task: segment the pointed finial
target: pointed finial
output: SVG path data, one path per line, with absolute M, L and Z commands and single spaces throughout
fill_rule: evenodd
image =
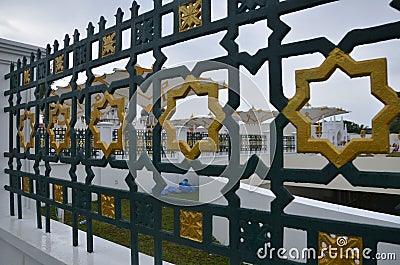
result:
M 80 33 L 79 33 L 78 29 L 75 29 L 73 39 L 74 37 L 74 43 L 78 42 L 79 40 Z
M 115 16 L 116 18 L 116 22 L 117 24 L 122 23 L 124 13 L 120 7 L 119 9 L 118 7 L 117 12 Z
M 42 54 L 42 52 L 40 48 L 38 48 L 37 51 L 37 58 L 40 59 Z
M 27 62 L 27 59 L 25 55 L 23 58 L 22 64 L 23 62 L 23 66 L 26 66 Z
M 58 51 L 59 45 L 58 41 L 56 39 L 54 42 L 53 48 L 54 46 L 54 52 Z
M 69 46 L 70 43 L 70 39 L 69 34 L 66 34 L 64 40 L 64 48 Z
M 88 24 L 87 31 L 87 35 L 88 37 L 93 35 L 94 33 L 94 27 L 92 22 L 89 22 Z
M 46 55 L 50 55 L 51 51 L 51 47 L 50 44 L 47 44 L 46 49 Z
M 136 1 L 133 1 L 131 8 L 130 7 L 131 13 L 131 18 L 134 18 L 138 16 L 138 12 L 140 7 L 140 5 L 138 5 Z
M 17 69 L 21 68 L 21 61 L 19 58 L 17 61 Z
M 30 59 L 30 63 L 33 63 L 35 59 L 35 56 L 33 52 L 31 52 Z
M 14 70 L 14 66 L 15 68 L 14 62 L 11 62 L 10 67 L 10 72 L 13 72 Z
M 99 31 L 103 31 L 105 28 L 106 22 L 107 22 L 104 17 L 105 16 L 101 16 L 100 19 L 99 24 L 98 22 L 99 26 Z

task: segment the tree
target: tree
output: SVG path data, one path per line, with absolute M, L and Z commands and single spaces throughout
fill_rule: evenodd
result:
M 346 124 L 347 128 L 347 132 L 350 133 L 355 133 L 360 134 L 361 130 L 364 130 L 368 128 L 366 126 L 362 124 L 360 125 L 351 121 L 349 121 L 345 120 L 344 123 Z

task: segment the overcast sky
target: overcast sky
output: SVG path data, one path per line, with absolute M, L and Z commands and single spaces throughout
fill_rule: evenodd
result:
M 88 22 L 92 21 L 96 27 L 101 14 L 108 20 L 108 26 L 115 23 L 115 14 L 118 7 L 122 8 L 125 13 L 125 20 L 130 16 L 130 8 L 132 1 L 124 0 L 117 1 L 103 0 L 74 0 L 64 1 L 36 0 L 2 0 L 2 5 L 0 11 L 0 37 L 44 47 L 48 43 L 52 44 L 56 38 L 61 44 L 66 33 L 72 35 L 76 27 L 81 33 L 81 38 L 85 38 Z M 288 43 L 304 39 L 325 36 L 334 43 L 338 43 L 349 30 L 356 28 L 362 28 L 400 20 L 400 13 L 389 6 L 390 0 L 340 0 L 339 2 L 329 4 L 316 8 L 286 16 L 282 18 L 292 29 L 283 42 Z M 371 118 L 384 106 L 370 94 L 368 78 L 349 79 L 342 72 L 336 72 L 329 81 L 311 85 L 311 101 L 312 106 L 335 106 L 344 108 L 351 111 L 345 118 L 370 126 Z M 164 49 L 164 53 L 169 57 L 166 66 L 176 65 L 182 62 L 197 60 L 202 60 L 225 54 L 224 49 L 218 45 L 225 33 L 219 33 L 208 37 L 204 37 L 193 41 Z M 389 85 L 399 92 L 400 82 L 400 63 L 399 40 L 395 40 L 361 47 L 354 50 L 351 55 L 358 60 L 386 57 L 388 61 L 389 79 Z M 263 21 L 253 25 L 241 27 L 238 42 L 241 50 L 253 54 L 260 48 L 266 46 L 266 40 L 271 32 Z M 294 80 L 294 70 L 319 66 L 324 58 L 318 54 L 313 54 L 284 60 L 284 90 L 286 96 L 292 97 L 295 91 Z M 268 67 L 264 65 L 253 79 L 263 93 L 268 99 Z M 268 104 L 264 100 L 260 100 L 259 93 L 247 93 L 247 100 L 257 108 L 268 108 Z M 225 15 L 224 8 L 226 0 L 213 0 L 213 17 L 217 18 Z M 137 0 L 141 6 L 140 13 L 152 9 L 152 0 Z M 144 66 L 151 66 L 152 60 L 144 56 L 140 62 Z M 190 51 L 182 54 L 182 50 Z M 166 26 L 166 32 L 170 31 Z

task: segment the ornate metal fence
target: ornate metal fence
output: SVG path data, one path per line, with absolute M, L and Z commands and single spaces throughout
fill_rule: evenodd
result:
M 9 176 L 10 214 L 22 218 L 22 196 L 36 200 L 37 227 L 42 229 L 41 202 L 46 206 L 45 231 L 50 232 L 50 205 L 72 212 L 73 246 L 78 245 L 78 214 L 87 218 L 87 252 L 93 252 L 93 219 L 130 230 L 131 236 L 131 248 L 132 264 L 138 264 L 138 233 L 154 237 L 154 264 L 162 264 L 162 241 L 168 241 L 227 257 L 231 264 L 251 263 L 256 264 L 298 264 L 297 262 L 280 259 L 276 252 L 264 259 L 257 255 L 267 241 L 275 250 L 283 247 L 284 229 L 289 228 L 307 231 L 307 247 L 317 249 L 333 240 L 331 235 L 343 235 L 360 249 L 369 247 L 376 254 L 379 241 L 400 245 L 400 231 L 394 228 L 330 220 L 288 214 L 283 210 L 294 199 L 284 186 L 285 182 L 329 184 L 339 173 L 353 186 L 400 189 L 399 173 L 359 171 L 351 161 L 360 153 L 383 153 L 388 151 L 388 125 L 399 114 L 400 104 L 399 95 L 387 85 L 386 63 L 384 59 L 356 62 L 348 54 L 356 47 L 371 43 L 400 38 L 400 22 L 392 23 L 348 32 L 337 46 L 324 37 L 283 44 L 282 40 L 290 32 L 290 27 L 281 20 L 281 16 L 332 2 L 333 0 L 280 1 L 276 0 L 229 0 L 226 18 L 211 22 L 211 0 L 179 0 L 163 5 L 161 0 L 154 0 L 154 9 L 138 16 L 139 5 L 133 1 L 130 19 L 124 20 L 122 10 L 118 8 L 115 24 L 106 29 L 106 21 L 102 16 L 99 22 L 99 30 L 95 33 L 93 23 L 88 24 L 86 38 L 82 39 L 76 29 L 71 40 L 66 34 L 63 49 L 59 49 L 59 43 L 55 40 L 53 50 L 49 44 L 44 58 L 40 51 L 10 67 L 10 89 L 4 93 L 9 99 L 9 106 L 4 108 L 9 114 L 9 150 L 4 154 L 9 160 L 6 172 Z M 154 83 L 153 92 L 154 104 L 153 113 L 159 121 L 151 133 L 152 151 L 149 160 L 144 159 L 147 153 L 137 156 L 135 143 L 129 142 L 131 167 L 128 173 L 128 162 L 111 155 L 117 150 L 123 151 L 122 137 L 124 118 L 124 102 L 113 96 L 120 88 L 129 87 L 130 102 L 135 102 L 135 92 L 154 75 L 140 76 L 135 68 L 138 56 L 151 50 L 155 59 L 154 74 L 161 70 L 167 59 L 161 48 L 222 31 L 226 32 L 221 44 L 227 54 L 212 60 L 235 68 L 244 67 L 254 75 L 267 60 L 269 64 L 269 87 L 270 101 L 280 113 L 274 121 L 275 133 L 270 137 L 276 140 L 276 151 L 269 169 L 255 154 L 244 164 L 240 163 L 240 142 L 238 126 L 230 116 L 240 103 L 241 89 L 237 75 L 229 70 L 229 97 L 227 105 L 221 108 L 225 117 L 219 121 L 230 130 L 229 165 L 211 165 L 198 169 L 189 157 L 180 167 L 162 160 L 160 145 L 162 125 L 166 127 L 159 100 L 162 90 Z M 339 67 L 351 77 L 370 76 L 372 93 L 385 104 L 385 108 L 373 119 L 372 140 L 364 139 L 353 141 L 339 152 L 324 139 L 310 139 L 310 124 L 299 114 L 299 110 L 309 99 L 309 83 L 328 79 L 331 73 Z M 226 177 L 230 182 L 223 194 L 228 205 L 205 204 L 192 206 L 184 206 L 166 202 L 146 193 L 139 192 L 135 181 L 137 170 L 145 168 L 157 178 L 162 172 L 183 174 L 193 167 L 199 175 Z M 290 169 L 284 167 L 283 129 L 291 121 L 298 128 L 297 151 L 321 153 L 330 161 L 322 170 Z M 270 212 L 243 208 L 236 192 L 239 188 L 239 179 L 246 179 L 254 173 L 271 182 L 271 190 L 276 197 L 272 203 Z M 321 67 L 296 72 L 297 94 L 290 100 L 283 95 L 282 59 L 310 53 L 321 53 L 326 59 Z M 252 56 L 245 52 L 240 52 L 235 42 L 239 26 L 266 19 L 272 32 L 267 45 Z M 93 85 L 93 68 L 126 58 L 129 77 L 109 84 Z M 97 125 L 100 111 L 109 105 L 117 109 L 121 125 L 111 144 L 106 145 L 100 141 Z M 125 191 L 93 185 L 94 168 L 108 166 L 118 169 L 125 174 L 129 190 Z M 213 217 L 225 217 L 229 223 L 229 244 L 225 246 L 215 243 L 212 238 Z M 72 75 L 71 91 L 58 96 L 51 94 L 51 85 L 55 80 Z M 161 230 L 162 206 L 172 207 L 174 214 L 174 232 Z M 81 131 L 75 128 L 77 121 L 78 103 L 85 103 L 85 121 L 87 128 L 84 138 L 94 141 L 82 141 Z M 55 141 L 53 128 L 59 114 L 63 116 L 67 126 L 62 143 Z M 208 70 L 200 61 L 192 71 L 180 68 L 173 73 L 184 78 L 190 75 L 197 76 Z M 52 174 L 53 163 L 69 164 L 69 180 L 58 178 Z M 174 23 L 173 34 L 162 37 L 162 16 L 172 13 Z M 122 200 L 130 200 L 130 220 L 122 218 Z M 130 48 L 122 50 L 122 33 L 127 30 L 131 33 Z M 320 259 L 309 259 L 306 264 L 339 264 L 327 257 Z M 83 72 L 88 77 L 85 88 L 80 90 L 77 84 L 78 74 Z M 76 172 L 78 166 L 84 166 L 86 174 L 85 182 L 78 182 Z M 27 91 L 34 91 L 34 99 L 23 103 L 21 95 Z M 22 166 L 24 161 L 32 161 L 32 172 L 23 172 Z M 92 210 L 92 194 L 97 194 L 99 207 L 97 211 Z M 94 103 L 91 94 L 104 93 L 103 100 Z M 103 151 L 104 157 L 92 156 L 92 148 Z M 24 135 L 24 125 L 30 119 L 30 135 Z M 41 114 L 44 118 L 44 137 L 39 126 Z M 135 130 L 129 123 L 134 119 L 133 114 L 126 119 L 128 129 Z M 400 11 L 400 1 L 391 1 L 391 6 Z M 98 56 L 93 57 L 92 45 L 98 45 Z M 365 264 L 376 264 L 376 260 L 361 260 Z M 44 173 L 39 169 L 44 162 Z M 18 207 L 13 209 L 16 198 Z

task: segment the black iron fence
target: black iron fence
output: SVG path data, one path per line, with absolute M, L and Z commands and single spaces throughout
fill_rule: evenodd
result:
M 385 84 L 372 88 L 375 96 L 379 96 L 387 107 L 373 126 L 372 133 L 379 142 L 363 142 L 359 145 L 349 145 L 339 154 L 329 151 L 331 147 L 323 142 L 311 143 L 303 120 L 298 118 L 298 110 L 308 99 L 287 99 L 283 92 L 282 60 L 311 53 L 318 53 L 325 57 L 329 73 L 337 68 L 346 69 L 351 77 L 370 75 L 372 79 L 386 76 L 383 60 L 356 62 L 350 59 L 349 53 L 358 46 L 400 38 L 400 21 L 348 32 L 336 45 L 323 36 L 294 42 L 282 42 L 291 29 L 280 17 L 336 1 L 330 0 L 280 1 L 254 0 L 227 1 L 227 16 L 217 21 L 211 21 L 211 0 L 179 0 L 163 5 L 161 0 L 154 0 L 154 9 L 139 15 L 137 2 L 133 2 L 129 19 L 124 20 L 122 10 L 118 8 L 115 24 L 106 28 L 106 21 L 102 16 L 96 33 L 92 23 L 88 23 L 86 39 L 76 30 L 71 38 L 66 34 L 61 50 L 58 40 L 47 46 L 45 58 L 40 51 L 11 66 L 9 75 L 10 89 L 4 92 L 10 101 L 5 110 L 9 115 L 9 150 L 4 154 L 9 162 L 5 172 L 10 178 L 6 188 L 10 193 L 10 214 L 22 218 L 22 196 L 36 200 L 37 227 L 42 228 L 41 203 L 45 204 L 45 231 L 51 232 L 50 205 L 72 212 L 72 245 L 78 246 L 78 215 L 86 217 L 87 251 L 93 252 L 93 219 L 130 230 L 132 264 L 138 264 L 138 233 L 150 236 L 154 239 L 154 264 L 161 264 L 163 257 L 162 242 L 167 241 L 227 257 L 231 264 L 300 264 L 295 261 L 282 260 L 276 252 L 262 260 L 259 251 L 268 242 L 273 249 L 283 248 L 285 228 L 305 231 L 307 248 L 321 249 L 322 243 L 330 240 L 328 235 L 342 235 L 357 242 L 361 248 L 368 248 L 375 254 L 380 242 L 400 245 L 400 232 L 397 228 L 293 215 L 284 211 L 294 198 L 284 186 L 285 182 L 328 184 L 340 173 L 352 186 L 400 189 L 399 172 L 361 172 L 352 162 L 356 155 L 363 152 L 385 152 L 385 136 L 390 122 L 398 114 L 399 96 Z M 119 136 L 113 135 L 119 142 L 112 146 L 103 146 L 96 126 L 102 108 L 107 104 L 117 108 L 124 104 L 115 94 L 119 89 L 129 87 L 129 98 L 135 103 L 135 93 L 153 74 L 143 77 L 134 67 L 140 54 L 152 51 L 155 62 L 152 69 L 155 74 L 162 69 L 167 59 L 161 48 L 218 32 L 226 32 L 220 44 L 226 50 L 226 54 L 211 60 L 235 67 L 243 66 L 253 75 L 268 61 L 270 103 L 281 113 L 274 119 L 275 133 L 271 136 L 276 142 L 276 151 L 270 168 L 266 167 L 258 155 L 254 154 L 244 165 L 240 163 L 240 145 L 239 128 L 233 124 L 230 109 L 236 110 L 240 104 L 239 95 L 247 88 L 231 86 L 240 79 L 228 68 L 230 89 L 228 107 L 223 109 L 226 117 L 222 122 L 229 130 L 229 140 L 220 138 L 222 150 L 229 153 L 229 165 L 208 165 L 196 171 L 199 175 L 224 177 L 229 179 L 229 187 L 223 195 L 227 201 L 226 205 L 205 204 L 189 206 L 168 203 L 150 194 L 139 192 L 135 179 L 137 171 L 145 167 L 153 172 L 155 177 L 162 173 L 186 174 L 189 164 L 179 166 L 161 160 L 162 127 L 159 122 L 153 129 L 136 136 L 146 142 L 140 146 L 129 141 L 129 150 L 146 150 L 151 160 L 151 166 L 140 156 L 131 156 L 133 168 L 129 171 L 127 161 L 114 156 L 115 152 L 123 152 L 123 144 Z M 239 188 L 238 180 L 248 178 L 253 174 L 258 174 L 260 178 L 271 181 L 271 190 L 275 196 L 270 211 L 241 208 L 241 198 L 235 193 Z M 323 169 L 314 170 L 285 168 L 283 152 L 293 146 L 283 136 L 283 130 L 289 122 L 294 122 L 298 130 L 297 147 L 299 152 L 323 153 L 330 161 Z M 265 19 L 272 33 L 268 39 L 268 46 L 261 49 L 253 56 L 239 50 L 235 42 L 240 26 L 254 23 Z M 129 77 L 109 84 L 93 85 L 92 69 L 122 59 L 130 59 L 126 66 Z M 107 166 L 121 170 L 129 187 L 128 191 L 93 185 L 94 169 Z M 213 217 L 224 217 L 228 222 L 229 245 L 222 245 L 213 240 Z M 55 80 L 72 75 L 70 91 L 58 96 L 51 94 L 51 85 Z M 162 210 L 164 206 L 172 209 L 174 214 L 174 227 L 173 232 L 162 230 Z M 54 120 L 58 115 L 64 115 L 67 127 L 66 131 L 58 134 L 64 141 L 52 139 Z M 173 35 L 161 36 L 163 25 L 162 16 L 173 14 Z M 158 120 L 162 113 L 160 103 L 161 89 L 155 85 L 153 92 L 154 103 L 153 112 Z M 63 180 L 53 174 L 53 163 L 67 164 L 69 180 Z M 84 103 L 86 130 L 75 130 L 79 103 Z M 260 151 L 260 137 L 251 136 L 245 140 L 248 152 Z M 198 67 L 186 72 L 175 71 L 173 76 L 180 74 L 184 78 L 189 74 L 197 76 L 208 70 L 200 61 Z M 301 85 L 323 79 L 315 72 L 297 76 Z M 122 200 L 129 200 L 130 214 L 129 220 L 122 218 Z M 131 33 L 130 48 L 122 49 L 122 37 L 125 30 Z M 77 166 L 84 166 L 86 174 L 85 183 L 78 182 L 76 172 Z M 84 71 L 88 78 L 85 89 L 78 89 L 77 78 Z M 104 94 L 103 105 L 92 102 L 92 94 Z M 23 102 L 21 94 L 26 91 L 34 95 L 33 101 Z M 328 264 L 328 259 L 308 259 L 307 264 Z M 29 117 L 33 131 L 27 136 L 23 125 Z M 22 171 L 24 161 L 34 162 L 30 172 Z M 98 194 L 98 210 L 92 209 L 92 194 Z M 390 2 L 392 8 L 400 10 L 399 0 Z M 43 112 L 44 127 L 39 128 L 39 118 Z M 93 45 L 97 45 L 99 53 L 93 58 Z M 364 260 L 363 264 L 375 264 L 377 260 Z M 44 173 L 38 168 L 42 162 L 45 166 Z M 100 149 L 104 155 L 92 155 Z M 162 185 L 155 190 L 162 190 Z M 18 207 L 14 208 L 15 199 Z

